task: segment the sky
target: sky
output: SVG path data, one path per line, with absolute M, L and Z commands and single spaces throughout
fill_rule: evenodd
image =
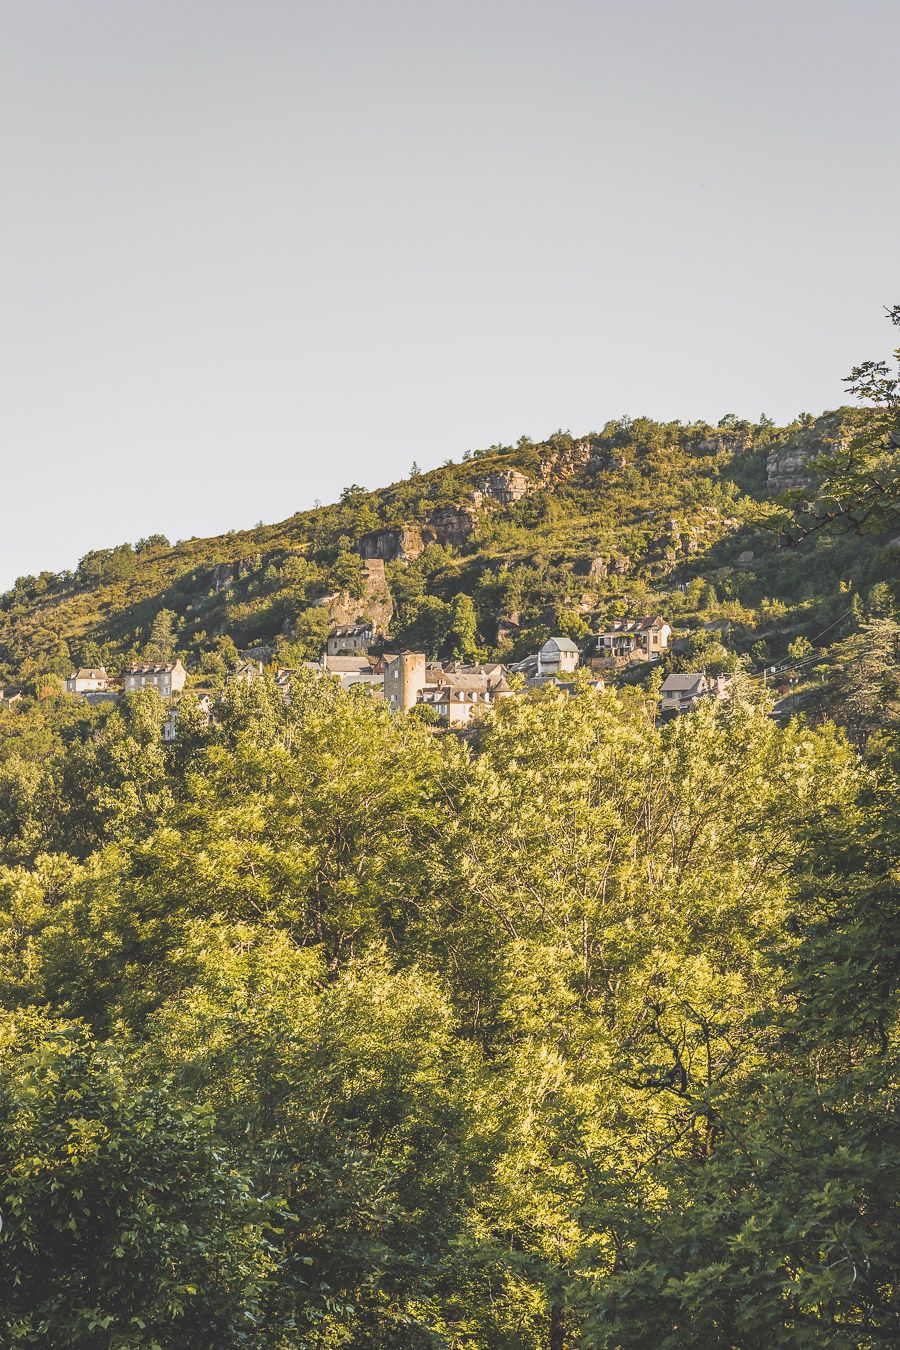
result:
M 883 307 L 900 302 L 900 2 L 886 0 L 376 0 L 0 0 L 0 588 L 21 574 L 72 567 L 85 552 L 162 531 L 174 541 L 281 519 L 356 482 L 374 488 L 469 449 L 565 430 L 583 434 L 622 414 L 716 421 L 726 413 L 782 419 L 839 405 L 847 370 L 893 345 Z

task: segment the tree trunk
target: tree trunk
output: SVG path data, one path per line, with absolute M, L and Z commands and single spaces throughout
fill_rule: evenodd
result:
M 562 1305 L 558 1302 L 551 1305 L 550 1315 L 549 1338 L 548 1350 L 565 1350 L 565 1334 Z

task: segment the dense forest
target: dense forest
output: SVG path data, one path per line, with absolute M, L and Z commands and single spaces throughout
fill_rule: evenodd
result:
M 900 522 L 900 384 L 887 363 L 868 363 L 850 381 L 869 407 L 796 423 L 681 427 L 623 420 L 589 436 L 493 450 L 376 493 L 348 487 L 341 502 L 241 536 L 171 545 L 159 537 L 89 555 L 72 574 L 22 578 L 2 600 L 0 651 L 6 683 L 27 696 L 0 713 L 0 1344 L 60 1350 L 645 1350 L 649 1347 L 881 1347 L 900 1342 L 898 1069 L 900 601 L 894 542 Z M 551 630 L 585 639 L 606 616 L 660 609 L 694 642 L 679 658 L 741 670 L 727 697 L 659 726 L 652 682 L 507 698 L 459 737 L 300 669 L 287 700 L 272 679 L 226 682 L 236 649 L 267 643 L 288 662 L 318 648 L 339 596 L 366 607 L 364 560 L 397 548 L 386 561 L 395 641 L 464 655 L 517 653 Z M 164 701 L 148 690 L 93 708 L 59 689 L 71 663 L 178 652 L 202 681 L 222 687 L 212 723 L 183 711 L 177 741 L 163 743 Z M 785 654 L 813 676 L 808 712 L 778 721 L 754 670 Z M 490 496 L 496 476 L 515 472 L 533 484 L 516 502 Z M 800 484 L 770 483 L 792 463 Z

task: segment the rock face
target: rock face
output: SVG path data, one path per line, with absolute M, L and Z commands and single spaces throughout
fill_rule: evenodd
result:
M 589 439 L 570 446 L 559 447 L 541 461 L 538 483 L 545 488 L 555 482 L 568 481 L 583 472 L 592 458 L 593 448 Z
M 386 634 L 389 630 L 394 608 L 392 595 L 386 578 L 384 561 L 378 558 L 363 561 L 365 592 L 361 599 L 353 597 L 344 590 L 322 598 L 317 604 L 326 610 L 333 626 L 356 624 L 366 619 L 371 620 L 376 634 Z
M 595 580 L 604 578 L 610 569 L 607 558 L 602 555 L 587 555 L 576 559 L 573 565 L 573 571 L 576 576 L 588 577 Z
M 445 506 L 433 509 L 422 525 L 404 525 L 368 532 L 359 539 L 357 549 L 362 559 L 386 562 L 397 561 L 406 562 L 415 561 L 429 544 L 437 544 L 447 547 L 461 547 L 474 531 L 476 518 L 474 506 Z
M 767 457 L 767 487 L 770 493 L 776 494 L 808 485 L 809 479 L 804 470 L 811 450 L 798 442 L 774 449 Z
M 261 561 L 259 555 L 219 564 L 214 567 L 209 574 L 209 583 L 217 594 L 227 589 L 233 584 L 258 569 Z
M 437 508 L 431 512 L 422 531 L 423 538 L 426 544 L 433 542 L 449 547 L 460 547 L 467 541 L 475 527 L 475 509 L 463 506 L 448 506 Z
M 362 560 L 399 561 L 407 562 L 416 560 L 424 550 L 425 546 L 421 530 L 417 527 L 404 525 L 367 532 L 359 539 L 357 548 Z
M 748 432 L 739 432 L 735 430 L 720 429 L 694 443 L 694 447 L 699 453 L 704 454 L 738 453 L 750 450 L 753 446 L 753 436 Z
M 531 486 L 529 480 L 518 470 L 507 470 L 490 473 L 476 479 L 475 487 L 483 496 L 497 501 L 504 505 L 513 505 L 527 495 Z
M 827 413 L 790 434 L 790 439 L 773 449 L 767 459 L 767 487 L 772 494 L 809 486 L 812 480 L 808 467 L 808 461 L 815 456 L 832 453 L 846 447 L 848 437 L 852 434 L 852 423 L 848 425 L 842 413 Z

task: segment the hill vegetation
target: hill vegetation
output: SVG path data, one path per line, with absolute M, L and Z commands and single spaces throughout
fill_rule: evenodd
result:
M 158 538 L 88 556 L 71 576 L 23 579 L 3 601 L 6 676 L 33 691 L 0 717 L 0 1343 L 49 1350 L 667 1350 L 761 1346 L 871 1350 L 899 1341 L 898 1186 L 900 767 L 896 553 L 900 389 L 895 382 L 870 414 L 843 412 L 788 428 L 618 423 L 593 436 L 494 451 L 240 536 L 170 545 Z M 553 627 L 582 635 L 608 614 L 664 607 L 697 643 L 684 659 L 755 664 L 768 651 L 827 666 L 816 716 L 776 720 L 752 678 L 734 680 L 728 697 L 660 726 L 652 685 L 543 690 L 498 702 L 461 738 L 300 668 L 286 697 L 272 677 L 224 684 L 211 722 L 186 695 L 174 742 L 161 737 L 167 706 L 153 689 L 94 708 L 58 691 L 67 662 L 186 652 L 199 680 L 222 680 L 237 646 L 262 640 L 294 655 L 317 644 L 336 603 L 367 604 L 362 553 L 400 551 L 387 560 L 397 640 L 505 653 Z M 776 501 L 765 480 L 794 477 L 801 463 L 811 483 Z
M 377 491 L 348 487 L 337 504 L 298 514 L 274 526 L 171 546 L 160 536 L 86 555 L 72 573 L 22 577 L 0 601 L 0 680 L 33 690 L 46 674 L 65 675 L 73 665 L 105 663 L 111 672 L 146 654 L 180 651 L 206 684 L 222 680 L 236 648 L 271 647 L 283 665 L 316 656 L 341 596 L 344 613 L 368 611 L 369 603 L 360 551 L 383 556 L 393 605 L 391 645 L 420 647 L 437 657 L 460 648 L 499 659 L 521 658 L 552 631 L 583 641 L 606 619 L 642 612 L 662 612 L 678 627 L 709 643 L 712 624 L 727 633 L 729 651 L 756 666 L 783 656 L 796 637 L 847 636 L 846 614 L 881 618 L 891 611 L 897 556 L 851 532 L 816 532 L 794 544 L 786 534 L 786 513 L 775 498 L 785 476 L 779 470 L 846 442 L 869 415 L 845 410 L 819 418 L 805 417 L 785 428 L 727 420 L 717 427 L 622 420 L 577 440 L 562 432 L 545 443 L 500 447 Z M 507 480 L 520 474 L 528 490 L 518 502 L 498 500 Z

